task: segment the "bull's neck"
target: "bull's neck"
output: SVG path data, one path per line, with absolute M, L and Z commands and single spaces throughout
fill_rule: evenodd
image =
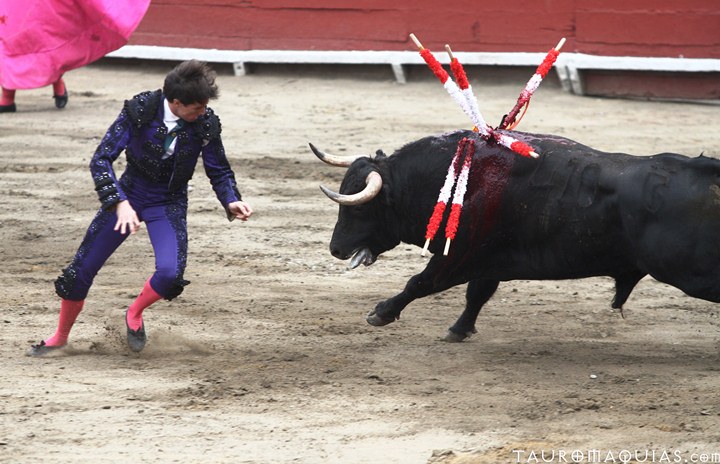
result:
M 400 241 L 422 247 L 424 243 L 426 227 L 436 201 L 438 193 L 442 185 L 442 172 L 439 177 L 435 172 L 417 168 L 417 163 L 411 166 L 405 166 L 400 162 L 390 170 L 392 189 L 391 209 Z

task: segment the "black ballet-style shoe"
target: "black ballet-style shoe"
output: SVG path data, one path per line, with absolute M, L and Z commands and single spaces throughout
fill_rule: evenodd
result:
M 16 107 L 15 103 L 13 103 L 9 105 L 0 105 L 0 113 L 12 113 L 16 112 Z
M 68 95 L 67 88 L 65 88 L 63 95 L 53 95 L 54 101 L 55 99 L 55 104 L 56 108 L 60 109 L 65 108 L 68 102 Z
M 147 339 L 145 331 L 144 321 L 140 328 L 136 330 L 132 330 L 127 322 L 127 312 L 126 310 L 125 317 L 127 332 L 127 339 L 128 345 L 133 352 L 138 352 L 142 351 L 146 343 Z
M 43 356 L 53 351 L 63 348 L 66 345 L 54 346 L 47 346 L 44 340 L 36 345 L 32 345 L 30 349 L 26 352 L 27 356 L 37 357 Z

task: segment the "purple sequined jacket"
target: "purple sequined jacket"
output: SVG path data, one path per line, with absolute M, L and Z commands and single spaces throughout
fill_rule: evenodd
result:
M 122 200 L 141 201 L 147 204 L 187 199 L 187 183 L 192 178 L 198 158 L 202 155 L 204 168 L 218 199 L 226 209 L 228 204 L 241 199 L 233 172 L 225 155 L 220 133 L 221 127 L 219 119 L 210 108 L 194 122 L 186 124 L 179 130 L 174 154 L 164 160 L 164 141 L 168 131 L 163 122 L 164 104 L 162 90 L 144 92 L 126 101 L 121 113 L 105 134 L 90 163 L 91 174 L 103 209 L 109 209 Z M 124 149 L 126 153 L 127 167 L 119 180 L 116 176 L 112 164 Z

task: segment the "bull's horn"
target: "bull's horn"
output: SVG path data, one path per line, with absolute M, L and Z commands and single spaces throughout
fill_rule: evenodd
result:
M 309 143 L 310 148 L 317 157 L 324 162 L 331 165 L 341 167 L 348 167 L 356 160 L 360 158 L 365 157 L 365 155 L 345 156 L 338 156 L 329 154 L 324 152 L 320 150 L 311 143 Z
M 380 191 L 382 187 L 382 178 L 379 173 L 375 171 L 371 171 L 366 178 L 366 187 L 360 192 L 348 195 L 337 193 L 320 184 L 321 190 L 332 200 L 342 205 L 346 205 L 351 206 L 366 203 L 373 199 Z

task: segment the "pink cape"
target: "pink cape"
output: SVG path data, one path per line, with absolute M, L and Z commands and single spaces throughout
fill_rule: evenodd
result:
M 2 0 L 0 4 L 0 84 L 6 89 L 31 89 L 45 86 L 54 82 L 66 72 L 86 65 L 125 45 L 147 11 L 151 0 Z

